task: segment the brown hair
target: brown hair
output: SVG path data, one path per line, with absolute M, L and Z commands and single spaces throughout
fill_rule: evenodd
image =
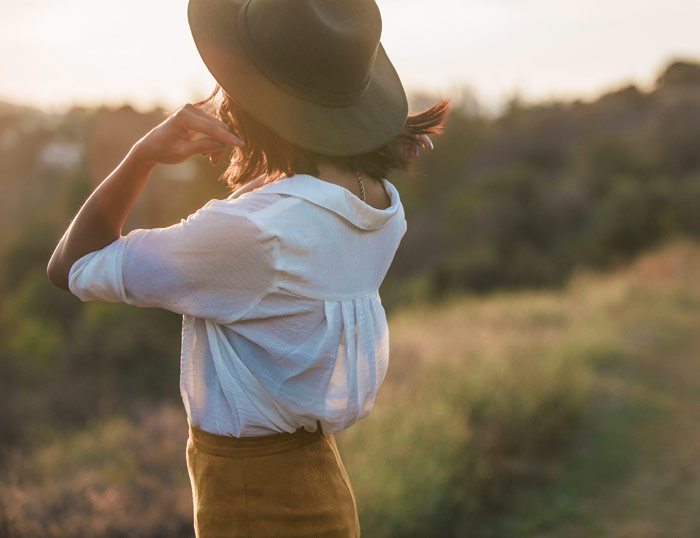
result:
M 246 111 L 217 84 L 210 97 L 193 104 L 200 107 L 211 101 L 221 89 L 222 99 L 218 106 L 214 106 L 213 115 L 227 124 L 233 132 L 244 142 L 244 146 L 235 148 L 231 151 L 227 168 L 220 178 L 233 190 L 264 174 L 269 181 L 299 173 L 313 175 L 318 175 L 317 163 L 327 161 L 379 181 L 393 170 L 406 170 L 414 153 L 419 147 L 418 136 L 423 135 L 434 135 L 442 132 L 449 110 L 449 102 L 444 98 L 423 112 L 408 115 L 404 128 L 396 138 L 382 147 L 368 153 L 344 157 L 335 157 L 320 155 L 296 146 L 276 135 Z

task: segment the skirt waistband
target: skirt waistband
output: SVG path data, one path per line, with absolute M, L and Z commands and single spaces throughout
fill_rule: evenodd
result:
M 296 449 L 321 439 L 324 433 L 319 421 L 316 432 L 309 432 L 302 427 L 291 433 L 283 432 L 260 436 L 240 437 L 224 436 L 205 431 L 189 423 L 189 432 L 190 438 L 196 449 L 212 455 L 233 458 L 245 458 L 266 456 Z

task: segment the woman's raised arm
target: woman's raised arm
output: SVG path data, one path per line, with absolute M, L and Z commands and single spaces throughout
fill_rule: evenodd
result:
M 219 154 L 228 145 L 241 146 L 241 140 L 232 133 L 224 123 L 191 104 L 183 106 L 139 140 L 130 150 L 122 161 L 108 177 L 104 179 L 82 206 L 59 242 L 47 266 L 48 277 L 57 287 L 68 290 L 68 277 L 73 263 L 88 253 L 101 249 L 120 237 L 123 224 L 153 169 L 157 163 L 172 164 L 179 163 L 196 154 Z M 194 138 L 200 133 L 207 136 Z

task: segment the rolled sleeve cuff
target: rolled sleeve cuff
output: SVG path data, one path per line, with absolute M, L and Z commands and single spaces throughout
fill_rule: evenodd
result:
M 99 250 L 87 254 L 74 262 L 69 273 L 69 290 L 82 301 L 127 302 L 123 279 L 122 267 L 126 245 L 128 241 L 128 236 L 122 236 L 110 244 Z

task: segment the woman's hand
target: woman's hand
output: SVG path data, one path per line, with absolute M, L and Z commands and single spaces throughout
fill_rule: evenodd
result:
M 419 152 L 421 147 L 427 150 L 433 150 L 433 144 L 428 135 L 417 135 L 414 139 L 406 138 L 402 138 L 401 143 L 400 150 L 406 160 L 410 160 L 411 158 L 419 156 Z
M 226 124 L 210 115 L 192 104 L 186 104 L 161 123 L 155 127 L 135 144 L 133 150 L 138 159 L 147 163 L 178 164 L 195 154 L 210 155 L 211 163 L 215 164 L 224 152 L 227 146 L 242 146 L 243 142 L 231 132 Z M 200 133 L 208 136 L 197 137 Z M 215 155 L 219 156 L 215 162 Z
M 423 147 L 424 149 L 433 151 L 434 147 L 432 141 L 428 135 L 419 135 L 417 140 L 419 145 Z M 416 152 L 416 157 L 418 154 L 418 152 Z

